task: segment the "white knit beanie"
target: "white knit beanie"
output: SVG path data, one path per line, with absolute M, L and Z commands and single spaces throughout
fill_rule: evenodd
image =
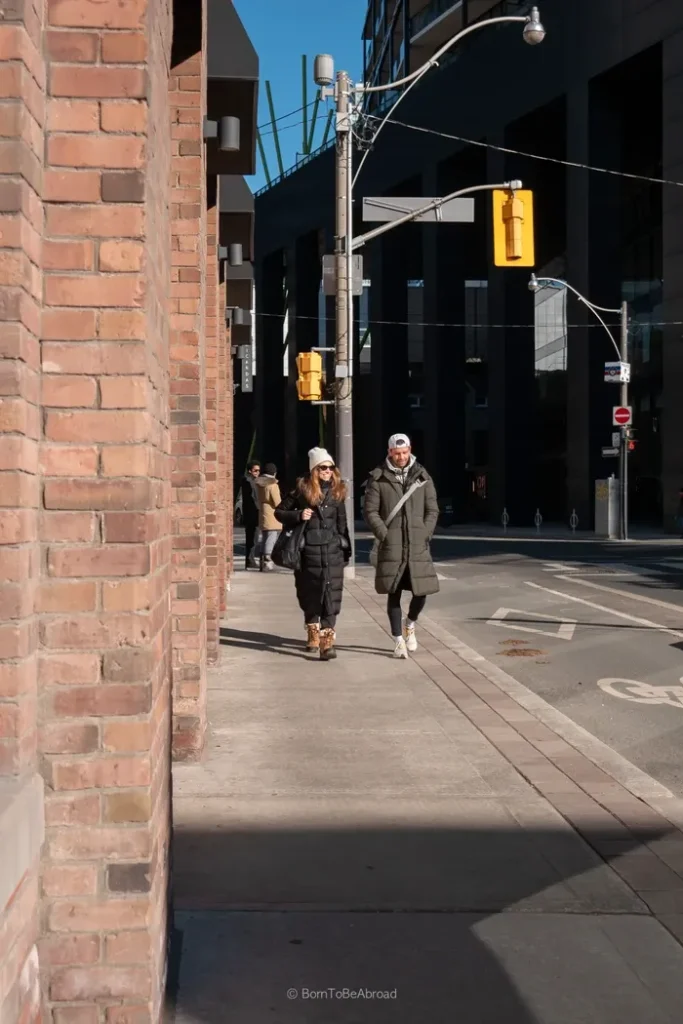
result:
M 326 449 L 318 447 L 315 447 L 308 451 L 309 465 L 309 471 L 324 463 L 335 465 L 334 460 Z

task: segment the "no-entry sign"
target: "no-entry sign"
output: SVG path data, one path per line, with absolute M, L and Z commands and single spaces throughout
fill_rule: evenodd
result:
M 630 425 L 632 418 L 632 407 L 619 406 L 621 407 L 613 407 L 613 425 L 623 426 Z

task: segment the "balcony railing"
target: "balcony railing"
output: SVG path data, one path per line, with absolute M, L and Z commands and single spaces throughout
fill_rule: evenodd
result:
M 463 6 L 463 0 L 433 0 L 430 4 L 411 19 L 409 23 L 409 37 L 412 39 L 439 18 L 450 12 L 455 11 Z M 468 25 L 495 17 L 511 15 L 519 15 L 529 11 L 532 5 L 528 0 L 500 0 L 478 17 L 470 17 L 466 20 Z

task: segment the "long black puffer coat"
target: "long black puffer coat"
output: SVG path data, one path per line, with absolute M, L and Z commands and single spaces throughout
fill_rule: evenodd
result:
M 341 608 L 343 589 L 343 569 L 350 555 L 350 541 L 344 504 L 330 496 L 328 487 L 323 487 L 323 498 L 320 505 L 312 507 L 299 489 L 286 496 L 275 510 L 275 517 L 286 528 L 291 528 L 299 522 L 301 510 L 313 507 L 313 514 L 305 530 L 301 570 L 295 573 L 295 585 L 298 602 L 308 621 L 318 616 L 338 615 Z

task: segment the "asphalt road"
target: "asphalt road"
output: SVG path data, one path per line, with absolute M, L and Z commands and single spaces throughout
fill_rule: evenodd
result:
M 443 533 L 433 541 L 433 553 L 441 580 L 441 593 L 429 599 L 425 614 L 625 757 L 678 794 L 683 796 L 683 546 L 682 542 L 622 544 L 555 541 L 540 539 L 455 539 Z M 360 536 L 359 562 L 363 561 L 370 544 Z M 361 565 L 360 574 L 370 574 L 372 569 Z

